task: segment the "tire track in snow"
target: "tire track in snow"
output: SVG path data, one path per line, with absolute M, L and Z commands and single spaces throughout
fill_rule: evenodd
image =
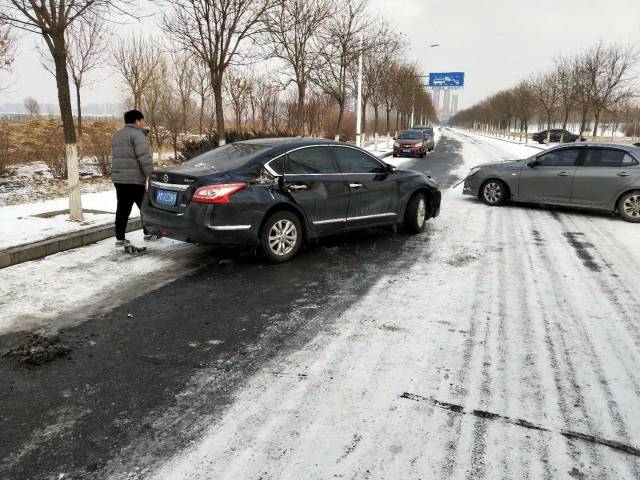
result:
M 567 271 L 584 268 L 580 259 L 554 254 L 546 242 L 539 245 L 539 257 L 546 266 L 546 271 L 550 280 L 550 284 L 555 286 L 552 300 L 555 305 L 553 311 L 553 326 L 557 336 L 558 348 L 561 353 L 561 357 L 569 375 L 570 389 L 569 393 L 576 408 L 589 433 L 599 434 L 596 422 L 589 411 L 581 385 L 586 382 L 579 382 L 579 376 L 596 376 L 593 384 L 598 385 L 606 404 L 609 416 L 608 420 L 615 426 L 617 435 L 625 444 L 630 442 L 627 427 L 622 419 L 615 399 L 611 391 L 607 386 L 606 376 L 601 362 L 594 346 L 590 333 L 581 319 L 586 317 L 586 312 L 582 311 L 583 307 L 574 301 L 571 306 L 556 293 L 570 290 L 559 270 L 563 262 L 570 262 L 575 265 Z M 582 362 L 579 369 L 572 357 L 578 356 L 572 343 L 577 344 L 578 348 L 586 349 L 586 354 L 582 356 Z M 591 452 L 593 464 L 603 468 L 600 452 L 596 450 Z M 543 215 L 534 215 L 541 222 L 535 222 L 553 228 L 553 224 L 544 223 L 544 217 L 549 217 L 542 212 L 536 212 Z M 561 238 L 563 232 L 561 231 L 554 235 L 550 235 L 551 239 Z M 602 470 L 602 478 L 606 477 L 606 472 Z M 593 298 L 597 298 L 597 292 L 593 292 Z M 585 362 L 590 368 L 585 368 Z M 588 274 L 593 275 L 590 270 Z

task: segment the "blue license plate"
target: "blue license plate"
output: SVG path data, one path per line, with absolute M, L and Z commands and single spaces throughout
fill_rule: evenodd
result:
M 156 193 L 156 203 L 166 205 L 170 205 L 175 206 L 177 199 L 177 192 L 173 191 L 158 189 Z

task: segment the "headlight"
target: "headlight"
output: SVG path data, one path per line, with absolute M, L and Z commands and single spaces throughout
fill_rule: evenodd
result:
M 467 176 L 469 177 L 474 175 L 475 174 L 482 169 L 480 168 L 482 167 L 473 167 L 469 172 Z
M 401 145 L 397 142 L 395 142 L 394 145 L 394 147 L 399 148 L 400 146 Z

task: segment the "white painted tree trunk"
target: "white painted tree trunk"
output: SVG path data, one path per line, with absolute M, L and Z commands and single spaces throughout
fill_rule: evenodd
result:
M 77 144 L 65 144 L 68 179 L 69 201 L 69 208 L 70 220 L 79 222 L 83 220 L 83 216 L 80 187 L 79 174 L 79 164 Z

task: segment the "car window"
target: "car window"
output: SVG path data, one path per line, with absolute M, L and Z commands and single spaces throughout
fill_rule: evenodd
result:
M 541 166 L 574 166 L 576 162 L 579 153 L 579 149 L 561 149 L 544 154 L 537 158 Z
M 368 154 L 352 148 L 338 147 L 334 147 L 333 151 L 340 169 L 344 173 L 379 173 L 385 170 L 379 162 L 372 158 Z
M 398 137 L 400 139 L 419 139 L 423 138 L 423 134 L 422 131 L 418 130 L 408 130 L 406 131 L 401 131 Z
M 329 151 L 326 147 L 311 147 L 292 151 L 287 154 L 285 165 L 285 173 L 291 175 L 316 174 L 327 174 L 338 173 Z
M 584 167 L 621 167 L 625 153 L 626 152 L 620 150 L 612 149 L 590 148 L 586 152 L 584 163 Z
M 633 166 L 638 165 L 638 162 L 629 154 L 625 154 L 625 155 L 622 162 L 622 166 Z
M 271 148 L 269 145 L 264 145 L 238 142 L 210 150 L 182 164 L 186 166 L 199 166 L 202 164 L 212 167 L 218 171 L 223 171 L 241 167 L 264 152 Z

